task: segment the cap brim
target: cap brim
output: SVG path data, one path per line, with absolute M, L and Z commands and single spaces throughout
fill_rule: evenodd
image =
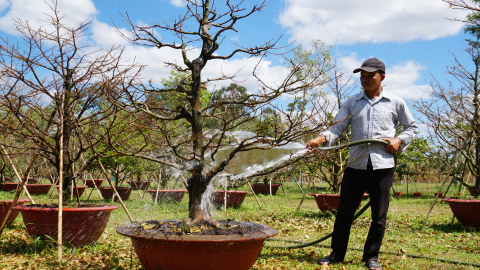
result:
M 360 67 L 362 68 L 358 68 L 353 71 L 353 73 L 357 73 L 361 71 L 362 70 L 366 71 L 367 72 L 374 72 L 378 70 L 379 70 L 381 69 L 370 67 Z

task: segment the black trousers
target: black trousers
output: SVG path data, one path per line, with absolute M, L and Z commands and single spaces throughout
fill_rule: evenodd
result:
M 393 180 L 394 172 L 394 168 L 373 170 L 370 159 L 367 166 L 367 170 L 361 170 L 349 168 L 345 170 L 341 185 L 340 202 L 335 222 L 331 245 L 335 261 L 343 261 L 346 254 L 353 217 L 360 203 L 364 193 L 367 189 L 370 195 L 372 220 L 366 241 L 364 247 L 363 260 L 365 261 L 374 257 L 378 257 L 379 252 L 385 232 L 386 222 L 390 196 L 390 190 Z

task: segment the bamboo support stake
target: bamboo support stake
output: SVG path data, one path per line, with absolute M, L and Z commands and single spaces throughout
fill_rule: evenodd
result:
M 227 194 L 228 180 L 228 176 L 225 181 L 224 192 L 224 206 L 223 204 L 224 211 L 226 211 L 227 205 Z
M 11 159 L 3 145 L 1 145 L 2 149 L 4 152 L 16 175 L 19 181 L 19 183 L 23 183 L 19 189 L 20 189 L 20 192 L 23 188 L 23 190 L 32 203 L 32 204 L 36 204 L 28 191 L 25 187 L 25 184 L 28 179 L 29 178 L 22 179 Z
M 59 150 L 60 148 L 59 155 L 59 169 L 58 173 L 59 175 L 58 182 L 59 188 L 58 197 L 58 229 L 57 234 L 58 232 L 57 239 L 57 259 L 60 264 L 62 261 L 62 257 L 63 241 L 62 237 L 63 217 L 63 163 L 63 152 L 64 148 L 63 141 L 63 100 L 64 96 L 62 95 L 61 109 L 60 116 L 60 133 Z
M 161 173 L 160 172 L 157 184 L 157 186 L 155 200 L 155 205 L 157 205 L 158 197 L 159 190 L 160 186 L 160 184 L 162 177 Z
M 270 197 L 273 197 L 272 192 L 272 185 L 271 176 L 269 179 L 269 187 Z
M 250 189 L 254 196 L 256 201 L 259 206 L 259 207 L 262 211 L 262 207 L 252 187 L 249 181 L 248 180 L 247 178 L 247 182 Z
M 304 193 L 304 192 L 298 183 L 295 179 L 296 178 L 292 178 L 299 188 L 302 193 Z
M 13 210 L 12 208 L 17 205 L 18 198 L 19 198 L 23 188 L 23 190 L 26 190 L 24 187 L 24 186 L 27 180 L 27 178 L 25 178 L 21 180 L 20 185 L 17 189 L 16 192 L 12 205 L 7 212 L 6 216 L 4 218 L 0 228 L 0 235 L 2 234 L 5 227 L 8 221 L 8 219 L 11 214 Z M 14 166 L 12 166 L 17 176 L 19 176 L 19 175 Z M 3 146 L 4 145 L 0 145 L 4 151 L 8 158 L 8 156 Z
M 311 178 L 309 177 L 308 179 L 307 186 L 304 192 L 301 200 L 295 212 L 295 213 L 298 212 L 303 202 L 307 192 L 311 183 Z
M 182 178 L 186 188 L 188 187 L 187 181 L 185 179 L 183 175 L 184 174 L 180 174 Z
M 424 228 L 431 213 L 433 209 L 440 194 L 440 192 L 448 179 L 453 169 L 456 165 L 458 159 L 461 153 L 460 151 L 459 151 L 456 156 L 454 161 L 448 173 L 445 178 L 445 179 L 440 187 L 440 188 L 436 195 L 433 203 L 426 215 L 425 219 L 421 228 L 422 229 Z M 441 176 L 440 179 L 441 181 Z
M 114 191 L 119 201 L 130 220 L 131 222 L 135 222 L 134 221 L 128 210 L 119 195 L 111 180 L 109 178 L 107 173 L 100 160 L 97 157 L 97 161 L 100 166 L 102 171 L 104 174 L 107 181 L 110 185 L 111 187 Z

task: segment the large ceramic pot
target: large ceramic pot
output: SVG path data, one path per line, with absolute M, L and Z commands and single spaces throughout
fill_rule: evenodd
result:
M 251 193 L 247 191 L 245 191 L 227 190 L 227 201 L 226 206 L 229 207 L 239 207 L 243 202 L 247 194 Z M 217 190 L 212 193 L 211 202 L 217 205 L 224 205 L 225 194 L 225 190 Z
M 441 200 L 448 203 L 455 217 L 462 225 L 473 227 L 480 228 L 480 199 L 461 199 L 445 198 Z
M 39 194 L 47 194 L 52 186 L 54 185 L 52 184 L 26 184 L 25 186 L 29 193 L 38 195 Z
M 158 197 L 157 201 L 159 202 L 174 201 L 179 202 L 183 199 L 184 195 L 187 191 L 186 189 L 180 189 L 178 190 L 158 190 Z M 157 190 L 152 190 L 150 189 L 146 191 L 149 192 L 151 196 L 153 201 L 154 201 L 157 196 Z
M 252 186 L 253 191 L 257 194 L 271 195 L 270 194 L 270 184 L 254 183 Z M 271 187 L 272 195 L 275 195 L 277 192 L 281 184 L 271 184 Z
M 62 238 L 64 242 L 68 242 L 75 246 L 81 246 L 93 244 L 98 240 L 106 227 L 112 210 L 117 209 L 118 205 L 92 204 L 90 206 L 83 204 L 87 207 L 63 207 L 63 220 Z M 37 237 L 44 237 L 48 236 L 57 240 L 58 228 L 58 207 L 46 207 L 43 205 L 26 205 L 12 207 L 21 212 L 26 229 L 30 236 Z
M 311 193 L 308 195 L 314 196 L 317 205 L 322 212 L 324 212 L 328 211 L 336 215 L 340 200 L 340 195 L 338 194 L 323 194 Z
M 104 180 L 105 179 L 87 179 L 85 180 L 84 181 L 86 186 L 91 187 L 95 187 L 95 185 L 98 187 L 100 187 L 102 184 Z
M 8 211 L 11 207 L 13 203 L 13 200 L 3 200 L 1 201 L 0 202 L 0 224 L 2 224 L 6 216 Z M 11 213 L 8 219 L 7 224 L 8 225 L 12 223 L 15 220 L 19 213 L 19 211 L 14 209 Z M 30 202 L 30 200 L 25 198 L 19 198 L 17 201 L 17 205 L 21 205 L 27 202 Z
M 148 188 L 151 182 L 152 181 L 129 181 L 127 182 L 133 189 L 138 190 L 144 190 Z
M 78 192 L 78 196 L 81 197 L 85 191 L 88 186 L 78 186 L 78 184 L 76 189 Z M 75 195 L 77 194 L 74 187 L 73 192 L 73 196 L 77 196 Z M 59 187 L 60 186 L 56 185 L 54 186 L 57 190 L 58 192 Z
M 188 270 L 192 269 L 201 270 L 213 269 L 218 270 L 247 270 L 251 269 L 262 249 L 265 239 L 277 235 L 277 231 L 265 225 L 245 222 L 241 222 L 246 226 L 253 224 L 261 226 L 261 231 L 254 234 L 248 233 L 241 235 L 169 235 L 156 234 L 151 236 L 147 235 L 138 235 L 136 229 L 141 223 L 127 225 L 123 227 L 117 228 L 117 233 L 131 238 L 134 249 L 144 269 L 149 270 Z
M 19 183 L 5 182 L 3 185 L 1 190 L 4 191 L 12 191 L 17 189 L 17 187 L 21 184 Z
M 421 193 L 420 192 L 417 192 L 413 193 L 414 197 L 421 197 Z
M 106 200 L 111 200 L 113 197 L 114 201 L 118 201 L 117 197 L 113 189 L 112 188 L 104 187 L 100 187 L 97 189 L 99 189 L 101 193 L 103 198 Z M 120 188 L 116 188 L 117 192 L 122 200 L 123 201 L 128 199 L 131 193 L 132 189 L 133 188 L 124 188 L 118 187 Z

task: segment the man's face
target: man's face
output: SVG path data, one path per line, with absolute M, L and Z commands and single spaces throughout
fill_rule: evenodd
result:
M 376 91 L 381 85 L 381 83 L 385 77 L 384 73 L 381 75 L 378 71 L 372 72 L 367 72 L 362 70 L 360 78 L 361 84 L 365 91 Z

